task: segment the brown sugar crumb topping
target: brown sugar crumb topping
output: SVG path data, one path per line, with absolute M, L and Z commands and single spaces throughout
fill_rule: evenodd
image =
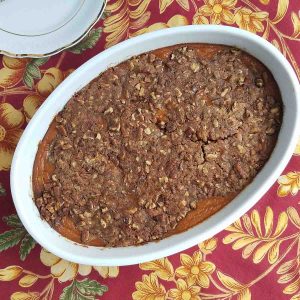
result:
M 239 192 L 250 183 L 268 159 L 275 145 L 282 118 L 282 105 L 278 88 L 270 72 L 259 62 L 244 52 L 228 47 L 221 48 L 209 57 L 201 56 L 195 47 L 177 46 L 163 59 L 153 53 L 140 55 L 106 71 L 73 97 L 55 119 L 57 132 L 49 147 L 48 160 L 54 167 L 51 177 L 44 184 L 42 190 L 34 199 L 44 219 L 55 227 L 60 225 L 64 217 L 70 218 L 81 233 L 82 243 L 87 243 L 92 239 L 100 239 L 105 246 L 122 246 L 135 245 L 164 238 L 202 199 L 215 196 L 222 196 Z

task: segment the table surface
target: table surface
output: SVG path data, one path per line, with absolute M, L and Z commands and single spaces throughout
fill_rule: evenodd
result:
M 113 0 L 108 2 L 106 13 L 82 42 L 69 50 L 47 59 L 14 59 L 1 56 L 0 71 L 0 222 L 0 299 L 26 300 L 41 299 L 83 300 L 92 299 L 127 299 L 146 300 L 181 299 L 185 300 L 208 299 L 285 299 L 300 300 L 300 219 L 299 215 L 300 163 L 300 142 L 284 172 L 273 186 L 257 204 L 239 220 L 211 239 L 179 254 L 143 264 L 125 267 L 92 267 L 71 263 L 57 257 L 43 249 L 29 236 L 17 217 L 11 197 L 9 185 L 9 170 L 14 149 L 22 132 L 39 106 L 63 79 L 84 62 L 103 50 L 125 39 L 147 32 L 180 25 L 199 24 L 224 24 L 249 30 L 266 38 L 288 58 L 300 79 L 300 42 L 300 0 L 158 0 Z

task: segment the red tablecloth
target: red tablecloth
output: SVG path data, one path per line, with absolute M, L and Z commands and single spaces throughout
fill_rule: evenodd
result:
M 300 50 L 300 0 L 152 0 L 111 0 L 108 4 L 104 18 L 94 28 L 83 42 L 69 50 L 48 59 L 16 59 L 1 57 L 0 76 L 0 232 L 0 299 L 26 300 L 41 299 L 83 300 L 88 299 L 134 299 L 138 300 L 189 299 L 263 299 L 300 299 L 300 219 L 299 215 L 300 163 L 300 143 L 284 173 L 257 205 L 239 220 L 215 237 L 197 246 L 170 257 L 147 263 L 126 267 L 89 267 L 68 262 L 53 255 L 37 245 L 26 232 L 16 215 L 10 194 L 9 181 L 9 170 L 14 149 L 24 128 L 40 105 L 59 83 L 71 72 L 87 60 L 104 49 L 133 36 L 155 30 L 181 25 L 214 23 L 235 26 L 254 32 L 261 35 L 282 51 L 292 64 L 299 76 Z

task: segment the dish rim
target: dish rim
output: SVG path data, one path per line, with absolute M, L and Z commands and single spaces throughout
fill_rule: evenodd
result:
M 13 159 L 11 170 L 11 189 L 14 203 L 18 214 L 25 227 L 37 242 L 54 254 L 66 260 L 89 265 L 129 265 L 144 262 L 173 254 L 191 247 L 204 240 L 209 238 L 224 229 L 239 218 L 253 206 L 273 184 L 285 168 L 295 148 L 298 136 L 297 132 L 300 128 L 300 105 L 300 88 L 296 74 L 290 64 L 277 49 L 265 40 L 254 34 L 233 27 L 213 25 L 193 25 L 173 28 L 145 34 L 125 41 L 102 52 L 88 61 L 70 75 L 48 98 L 39 109 L 26 128 L 17 146 Z M 185 34 L 185 38 L 200 33 L 210 35 L 211 41 L 209 42 L 199 39 L 198 43 L 214 43 L 218 35 L 225 34 L 220 44 L 237 45 L 229 40 L 240 38 L 248 41 L 252 47 L 256 46 L 264 50 L 264 54 L 270 54 L 272 58 L 280 66 L 278 73 L 284 73 L 289 82 L 293 96 L 290 100 L 285 99 L 283 94 L 284 111 L 282 127 L 280 131 L 277 144 L 269 160 L 253 181 L 233 200 L 221 210 L 203 222 L 186 231 L 155 242 L 151 242 L 140 246 L 109 248 L 94 247 L 77 244 L 61 236 L 48 224 L 52 237 L 56 237 L 57 243 L 51 243 L 43 236 L 38 235 L 38 226 L 32 226 L 32 219 L 28 218 L 22 210 L 22 203 L 24 199 L 18 192 L 18 188 L 20 177 L 18 170 L 22 164 L 22 155 L 26 148 L 38 123 L 55 102 L 61 95 L 64 90 L 68 89 L 68 85 L 75 82 L 78 91 L 85 85 L 80 84 L 80 77 L 96 66 L 100 68 L 104 64 L 106 69 L 113 65 L 106 62 L 110 57 L 115 65 L 138 53 L 144 53 L 149 51 L 139 51 L 133 47 L 154 40 L 163 40 L 157 44 L 173 45 L 181 43 L 164 42 L 170 36 L 176 40 L 176 35 Z M 84 249 L 94 249 L 100 252 L 97 257 L 86 254 L 81 253 Z M 121 51 L 126 52 L 126 48 L 132 53 L 129 57 L 125 58 Z M 34 143 L 36 148 L 31 150 L 35 157 L 38 143 Z M 81 249 L 80 253 L 69 251 L 72 249 Z M 286 89 L 278 82 L 281 92 Z M 119 53 L 121 61 L 113 57 Z M 48 128 L 52 118 L 47 117 Z M 273 66 L 266 65 L 272 73 Z M 70 97 L 63 101 L 64 105 L 69 101 Z M 62 244 L 66 244 L 64 249 L 59 248 Z M 160 48 L 153 45 L 152 50 Z M 60 240 L 68 241 L 66 243 L 59 242 Z M 31 180 L 25 186 L 31 185 Z M 34 203 L 31 197 L 30 202 Z

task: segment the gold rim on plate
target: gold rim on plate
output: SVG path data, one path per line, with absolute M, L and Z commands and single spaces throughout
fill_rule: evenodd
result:
M 74 41 L 62 47 L 48 53 L 42 54 L 16 54 L 8 51 L 2 50 L 0 48 L 0 54 L 12 57 L 19 58 L 29 58 L 27 57 L 34 58 L 38 58 L 52 56 L 73 46 L 80 42 L 90 31 L 99 20 L 104 12 L 107 2 L 107 0 L 104 0 L 103 4 L 99 12 L 99 13 L 95 19 L 83 34 Z

